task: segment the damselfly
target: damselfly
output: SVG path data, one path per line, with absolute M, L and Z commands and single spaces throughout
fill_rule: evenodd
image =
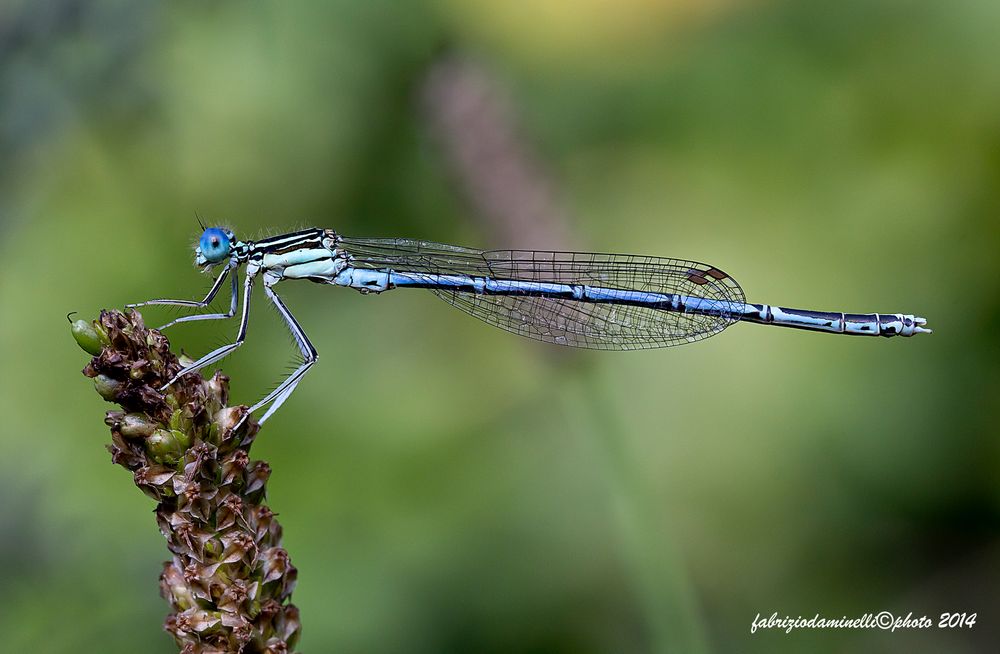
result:
M 232 285 L 229 311 L 180 317 L 161 328 L 187 321 L 232 318 L 240 305 L 236 271 L 246 264 L 240 322 L 235 341 L 217 348 L 184 368 L 164 386 L 226 357 L 245 342 L 252 289 L 258 277 L 263 280 L 264 292 L 287 324 L 302 355 L 302 364 L 250 410 L 270 405 L 259 421 L 263 423 L 289 396 L 317 358 L 316 349 L 273 288 L 284 279 L 302 279 L 356 289 L 363 293 L 379 293 L 398 288 L 425 288 L 452 305 L 492 325 L 534 339 L 565 346 L 612 350 L 625 350 L 664 347 L 697 341 L 718 333 L 738 321 L 842 334 L 891 337 L 930 333 L 924 318 L 906 314 L 858 314 L 801 310 L 746 302 L 741 287 L 732 277 L 714 266 L 678 259 L 612 254 L 518 250 L 482 250 L 416 240 L 345 237 L 330 229 L 314 228 L 255 241 L 239 241 L 227 228 L 206 228 L 196 248 L 195 265 L 207 271 L 217 265 L 225 266 L 202 301 L 158 299 L 128 306 L 169 305 L 206 308 L 229 277 Z

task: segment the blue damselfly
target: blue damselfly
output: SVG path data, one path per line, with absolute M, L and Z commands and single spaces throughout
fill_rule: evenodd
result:
M 229 311 L 180 317 L 160 328 L 187 321 L 232 318 L 240 305 L 236 272 L 246 264 L 240 323 L 235 341 L 216 349 L 182 369 L 164 388 L 183 376 L 221 360 L 240 346 L 246 338 L 252 287 L 259 276 L 267 296 L 287 324 L 303 357 L 301 365 L 252 408 L 253 412 L 271 403 L 259 421 L 263 423 L 290 395 L 307 370 L 317 361 L 317 351 L 273 288 L 284 279 L 302 279 L 356 289 L 363 293 L 379 293 L 398 288 L 424 288 L 456 307 L 492 325 L 529 338 L 565 346 L 611 350 L 625 350 L 664 347 L 697 341 L 716 334 L 738 321 L 841 334 L 890 337 L 929 333 L 924 318 L 906 314 L 823 312 L 747 303 L 739 283 L 716 267 L 688 260 L 629 255 L 521 250 L 482 250 L 409 239 L 350 238 L 329 229 L 314 228 L 254 241 L 238 241 L 230 230 L 216 227 L 205 229 L 196 248 L 195 265 L 205 270 L 225 266 L 202 301 L 157 299 L 128 306 L 169 305 L 206 308 L 229 277 L 232 285 Z

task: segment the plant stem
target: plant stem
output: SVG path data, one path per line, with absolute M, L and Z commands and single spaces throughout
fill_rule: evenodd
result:
M 228 378 L 217 371 L 209 380 L 197 374 L 185 375 L 164 392 L 157 390 L 182 368 L 162 333 L 146 328 L 139 312 L 103 311 L 96 322 L 73 321 L 73 334 L 82 348 L 95 355 L 83 371 L 106 401 L 117 403 L 123 410 L 107 412 L 105 421 L 111 429 L 112 442 L 108 447 L 114 462 L 132 471 L 136 486 L 157 502 L 156 519 L 173 557 L 164 566 L 160 579 L 161 594 L 172 607 L 164 626 L 185 654 L 203 654 L 228 652 L 284 654 L 292 650 L 300 634 L 299 610 L 289 601 L 298 575 L 281 543 L 281 526 L 265 503 L 265 486 L 271 471 L 267 462 L 250 460 L 249 449 L 259 428 L 244 406 L 228 406 Z

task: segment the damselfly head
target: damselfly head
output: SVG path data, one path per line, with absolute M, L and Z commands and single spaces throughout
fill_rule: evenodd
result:
M 200 267 L 210 267 L 226 260 L 230 255 L 235 242 L 235 238 L 233 232 L 227 229 L 215 227 L 204 229 L 204 231 L 195 250 L 196 255 L 195 264 Z

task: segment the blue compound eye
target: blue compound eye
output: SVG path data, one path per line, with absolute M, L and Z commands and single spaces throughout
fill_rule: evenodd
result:
M 204 232 L 199 241 L 199 245 L 202 256 L 210 263 L 218 263 L 222 261 L 230 254 L 231 248 L 231 243 L 229 235 L 221 229 L 217 228 L 208 228 Z

